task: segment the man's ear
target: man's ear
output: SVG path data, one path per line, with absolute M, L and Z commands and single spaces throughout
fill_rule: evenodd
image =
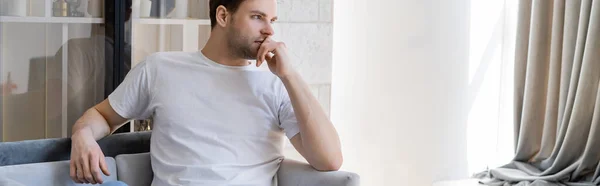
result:
M 224 27 L 226 26 L 228 22 L 228 18 L 230 15 L 227 10 L 223 5 L 221 5 L 217 7 L 216 11 L 216 15 L 215 15 L 217 23 L 219 26 Z

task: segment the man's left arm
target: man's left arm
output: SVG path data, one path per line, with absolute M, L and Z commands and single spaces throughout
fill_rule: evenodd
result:
M 336 130 L 319 103 L 309 90 L 308 86 L 300 76 L 295 72 L 281 78 L 288 92 L 298 123 L 300 133 L 291 138 L 290 141 L 297 150 L 315 169 L 323 171 L 334 171 L 340 168 L 343 160 L 341 150 L 339 137 Z
M 323 109 L 317 100 L 312 94 L 307 84 L 291 66 L 287 50 L 284 43 L 274 41 L 268 38 L 262 44 L 258 52 L 257 61 L 257 66 L 261 65 L 263 61 L 266 61 L 271 71 L 281 79 L 287 91 L 298 123 L 299 133 L 290 139 L 291 142 L 298 152 L 316 169 L 322 171 L 332 171 L 339 170 L 343 161 L 339 137 L 336 130 Z M 272 57 L 270 53 L 274 53 Z

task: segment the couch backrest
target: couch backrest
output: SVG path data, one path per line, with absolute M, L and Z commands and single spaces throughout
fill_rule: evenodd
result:
M 82 186 L 87 184 L 77 184 L 73 182 L 69 175 L 70 170 L 69 161 L 59 161 L 55 162 L 36 163 L 5 166 L 0 166 L 0 185 L 20 186 L 18 185 L 30 186 L 34 185 L 39 186 Z M 116 167 L 116 162 L 114 158 L 110 157 L 106 157 L 106 161 L 109 171 L 112 174 L 109 176 L 103 175 L 103 181 L 112 181 L 117 180 L 118 171 Z
M 60 161 L 70 159 L 71 143 L 70 138 L 62 138 L 58 139 L 49 139 L 33 140 L 14 142 L 6 142 L 0 143 L 0 166 L 34 163 Z M 125 133 L 110 135 L 98 141 L 99 144 L 106 157 L 115 157 L 120 154 L 128 154 L 149 152 L 151 132 L 136 132 L 132 133 Z

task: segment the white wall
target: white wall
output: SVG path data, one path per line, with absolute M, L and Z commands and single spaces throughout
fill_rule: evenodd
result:
M 342 169 L 352 171 L 361 175 L 362 185 L 430 185 L 435 181 L 467 177 L 466 140 L 466 124 L 468 113 L 466 104 L 469 66 L 469 0 L 382 0 L 374 1 L 352 0 L 334 2 L 333 55 L 331 117 L 341 136 L 345 160 Z

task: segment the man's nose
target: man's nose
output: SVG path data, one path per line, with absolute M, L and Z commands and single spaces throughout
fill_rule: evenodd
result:
M 274 30 L 272 26 L 273 25 L 268 23 L 261 31 L 261 34 L 269 36 L 271 36 L 275 34 Z

